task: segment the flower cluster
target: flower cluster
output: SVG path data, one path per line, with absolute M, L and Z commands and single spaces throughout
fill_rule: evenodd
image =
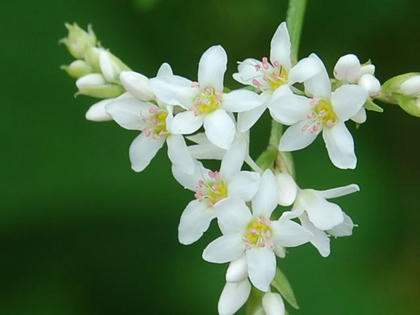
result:
M 330 237 L 351 236 L 354 225 L 350 217 L 337 204 L 328 200 L 358 191 L 359 187 L 355 184 L 326 190 L 301 189 L 295 181 L 291 167 L 280 167 L 289 163 L 283 154 L 308 147 L 321 132 L 330 160 L 337 168 L 354 169 L 357 163 L 352 136 L 345 124 L 349 119 L 359 124 L 366 122 L 366 110 L 382 111 L 372 100 L 383 97 L 394 100 L 402 95 L 419 106 L 420 92 L 419 75 L 411 75 L 390 83 L 386 92 L 374 75 L 375 67 L 369 62 L 362 65 L 356 56 L 351 54 L 341 57 L 334 67 L 334 77 L 330 78 L 322 60 L 314 53 L 294 63 L 288 29 L 283 21 L 278 27 L 271 41 L 270 55 L 261 59 L 248 58 L 238 63 L 238 70 L 232 77 L 245 87 L 231 91 L 223 85 L 228 56 L 222 46 L 213 46 L 207 49 L 200 58 L 196 81 L 175 74 L 167 63 L 162 64 L 154 78 L 132 71 L 108 51 L 101 47 L 92 31 L 85 32 L 76 25 L 67 25 L 70 35 L 62 41 L 77 60 L 63 68 L 72 76 L 77 78 L 76 84 L 80 93 L 104 99 L 89 109 L 86 118 L 95 121 L 113 120 L 123 128 L 139 132 L 128 150 L 132 169 L 139 172 L 145 169 L 166 141 L 174 178 L 183 186 L 192 191 L 192 199 L 182 212 L 178 229 L 179 242 L 186 245 L 196 242 L 207 230 L 213 220 L 217 221 L 221 236 L 211 242 L 203 251 L 202 258 L 211 263 L 229 263 L 226 275 L 226 284 L 220 297 L 218 308 L 219 314 L 234 314 L 247 300 L 253 290 L 259 294 L 260 308 L 267 314 L 285 314 L 285 308 L 282 297 L 289 301 L 290 292 L 284 292 L 284 277 L 277 266 L 277 257 L 285 258 L 287 248 L 310 243 L 325 257 L 330 254 Z M 249 131 L 267 108 L 276 124 L 288 126 L 276 145 L 276 156 L 267 163 L 256 163 L 249 155 Z M 220 169 L 207 169 L 202 162 L 210 159 L 220 160 Z M 270 157 L 263 154 L 260 162 Z

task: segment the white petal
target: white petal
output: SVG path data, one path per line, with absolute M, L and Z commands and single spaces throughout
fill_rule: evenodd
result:
M 313 236 L 310 242 L 313 246 L 317 248 L 317 249 L 321 255 L 321 256 L 325 257 L 329 256 L 330 252 L 330 242 L 329 238 L 326 233 L 316 228 L 309 220 L 306 216 L 301 216 L 300 219 L 303 227 L 309 231 L 313 234 Z
M 172 120 L 170 126 L 167 127 L 171 133 L 178 134 L 190 134 L 198 130 L 203 124 L 203 120 L 201 116 L 196 116 L 193 112 L 188 110 L 189 111 L 182 112 L 175 115 Z
M 243 254 L 245 247 L 240 234 L 230 234 L 228 235 L 224 235 L 218 238 L 212 242 L 204 249 L 203 254 L 203 259 L 209 262 L 216 263 L 225 263 L 233 261 L 239 258 Z
M 107 113 L 106 108 L 105 110 L 106 105 L 113 101 L 115 99 L 106 99 L 98 102 L 90 106 L 90 107 L 86 113 L 85 116 L 86 119 L 92 121 L 98 122 L 109 121 L 113 120 L 111 116 Z
M 212 144 L 196 144 L 198 145 L 194 145 L 188 146 L 190 153 L 193 158 L 203 160 L 201 159 L 216 160 L 221 160 L 225 154 L 226 150 L 220 148 Z
M 244 280 L 240 282 L 230 283 L 226 283 L 219 299 L 218 306 L 218 311 L 219 315 L 231 315 L 235 313 L 245 304 L 248 299 L 249 295 L 251 291 L 251 286 L 248 280 Z
M 168 63 L 162 63 L 162 64 L 158 70 L 157 75 L 157 77 L 168 76 L 174 75 L 171 67 Z
M 350 119 L 355 122 L 359 124 L 366 122 L 367 118 L 367 114 L 365 108 L 363 107 L 355 114 L 357 115 L 352 116 Z
M 299 195 L 300 200 L 303 202 L 310 221 L 320 230 L 328 230 L 332 228 L 337 225 L 342 223 L 344 219 L 341 208 L 336 204 L 330 202 L 321 197 L 316 191 L 310 190 L 302 190 Z
M 271 64 L 277 61 L 283 66 L 287 69 L 291 69 L 291 46 L 290 37 L 287 28 L 286 23 L 282 22 L 277 29 L 271 41 L 270 58 Z
M 226 179 L 230 180 L 234 176 L 239 173 L 241 169 L 244 162 L 247 151 L 246 143 L 242 142 L 235 141 L 232 145 L 230 149 L 225 154 L 221 162 L 220 172 Z
M 352 83 L 356 83 L 359 79 L 361 75 L 361 67 L 359 59 L 353 54 L 349 54 L 339 58 L 334 68 L 334 74 L 335 78 L 341 81 Z
M 372 75 L 370 74 L 365 74 L 363 75 L 362 75 L 359 81 L 359 85 L 368 91 L 369 96 L 374 96 L 379 93 L 381 89 L 381 85 L 378 79 Z
M 208 228 L 212 219 L 215 217 L 213 210 L 208 208 L 205 203 L 203 203 L 197 200 L 192 200 L 187 206 L 183 212 L 181 216 L 180 221 L 178 228 L 178 238 L 180 243 L 186 245 L 192 244 L 199 239 Z
M 305 229 L 300 225 L 288 219 L 282 219 L 284 218 L 272 222 L 273 235 L 274 241 L 277 246 L 288 247 L 295 247 L 301 245 L 311 240 L 312 234 Z
M 296 198 L 298 188 L 293 178 L 290 174 L 286 173 L 279 173 L 278 175 L 277 173 L 278 193 L 278 203 L 282 206 L 288 206 L 292 205 Z
M 293 85 L 293 84 L 297 82 L 302 83 L 313 77 L 320 72 L 323 68 L 317 59 L 313 57 L 309 56 L 300 60 L 291 70 L 290 68 L 289 77 L 289 84 Z
M 235 133 L 235 126 L 234 122 L 230 116 L 223 109 L 219 109 L 205 116 L 204 121 L 204 126 L 205 132 L 210 142 L 221 148 L 225 149 L 229 149 L 234 139 Z
M 276 207 L 278 202 L 278 189 L 277 182 L 276 178 L 271 170 L 268 169 L 263 173 L 258 190 L 252 201 L 252 208 L 254 216 L 258 216 L 262 215 L 269 219 L 273 211 Z
M 276 260 L 275 255 L 272 249 L 268 247 L 264 247 L 260 248 L 256 247 L 246 251 L 246 255 L 248 266 L 248 271 L 250 280 L 253 285 L 258 289 L 262 291 L 266 292 L 270 290 L 270 285 L 274 278 L 276 270 Z
M 179 76 L 174 75 L 172 76 L 160 76 L 155 78 L 151 78 L 149 82 L 156 97 L 159 100 L 165 104 L 170 105 L 179 105 L 185 108 L 190 108 L 193 104 L 193 100 L 196 95 L 199 92 L 197 88 L 192 88 L 192 82 L 189 80 Z
M 195 162 L 193 172 L 186 172 L 176 164 L 172 165 L 172 172 L 174 177 L 176 181 L 182 185 L 185 188 L 190 190 L 195 191 L 198 185 L 198 181 L 202 178 L 204 174 L 208 172 L 209 171 L 205 169 L 200 162 L 196 161 Z
M 122 71 L 120 74 L 120 79 L 121 83 L 128 92 L 138 99 L 144 101 L 148 101 L 154 99 L 154 94 L 149 83 L 149 79 L 145 76 L 139 73 L 132 71 Z
M 337 237 L 348 236 L 352 235 L 352 231 L 354 226 L 355 226 L 352 220 L 348 215 L 343 212 L 344 218 L 344 222 L 339 225 L 335 226 L 334 228 L 327 231 L 330 235 Z
M 245 201 L 250 201 L 254 196 L 258 189 L 260 177 L 258 173 L 246 171 L 242 171 L 232 178 L 233 179 L 229 182 L 228 189 L 229 195 L 241 198 Z
M 307 114 L 312 110 L 310 105 L 311 99 L 307 98 L 303 96 L 293 94 L 288 85 L 284 85 L 275 91 L 271 100 L 268 106 L 272 117 L 277 121 L 283 124 L 292 125 L 296 123 L 305 119 Z
M 149 108 L 156 107 L 153 103 L 143 102 L 138 100 L 132 96 L 130 94 L 126 93 L 115 99 L 107 104 L 106 105 L 106 110 L 111 117 L 121 126 L 126 129 L 131 130 L 140 130 L 143 125 L 142 119 L 144 114 L 149 114 Z
M 330 159 L 335 166 L 342 169 L 354 169 L 357 163 L 357 159 L 354 152 L 354 144 L 353 139 L 351 134 L 348 130 L 343 122 L 339 122 L 334 126 L 330 128 L 324 128 L 323 132 L 323 136 L 328 152 Z
M 188 173 L 192 173 L 194 169 L 194 163 L 190 153 L 184 139 L 182 135 L 176 135 L 172 134 L 167 137 L 168 153 L 169 158 L 173 164 L 178 165 L 184 172 Z
M 262 300 L 263 307 L 266 314 L 267 315 L 284 315 L 285 313 L 285 308 L 283 300 L 280 294 L 270 292 L 266 292 Z
M 248 90 L 242 89 L 238 89 L 240 90 L 235 90 L 231 92 L 223 94 L 223 108 L 230 112 L 241 112 L 248 111 L 260 106 L 264 103 L 264 98 L 254 92 Z
M 159 139 L 155 139 L 148 137 L 142 133 L 134 139 L 130 146 L 129 151 L 129 155 L 132 169 L 137 172 L 140 172 L 145 169 L 161 147 L 162 147 L 165 142 L 165 138 L 163 137 Z
M 400 87 L 402 93 L 410 96 L 420 94 L 420 75 L 417 75 L 413 76 L 403 82 Z
M 300 216 L 304 213 L 305 209 L 301 207 L 298 207 L 296 206 L 297 202 L 295 202 L 295 204 L 292 210 L 291 211 L 287 211 L 283 212 L 280 218 L 281 219 L 292 219 L 296 218 Z
M 261 67 L 262 64 L 261 61 L 252 58 L 248 58 L 238 64 L 238 72 L 233 74 L 233 78 L 237 81 L 245 85 L 253 85 L 253 80 L 256 79 L 258 80 L 262 78 L 262 76 L 261 72 L 257 70 L 257 66 Z
M 200 83 L 200 87 L 204 88 L 208 86 L 215 88 L 220 91 L 224 90 L 223 89 L 223 84 L 224 74 L 226 70 L 227 64 L 227 55 L 225 51 L 222 46 L 218 45 L 219 46 L 213 46 L 206 50 L 201 57 L 199 64 L 198 73 L 198 82 Z
M 343 186 L 339 187 L 321 191 L 316 191 L 318 195 L 319 195 L 323 198 L 329 199 L 343 196 L 356 192 L 360 191 L 360 189 L 358 185 L 354 184 L 349 184 L 351 185 Z
M 315 54 L 311 54 L 308 58 L 313 58 L 314 62 L 318 63 L 319 70 L 318 74 L 317 74 L 304 82 L 305 90 L 308 95 L 319 98 L 324 98 L 328 99 L 331 94 L 331 85 L 329 76 L 325 67 L 323 63 L 319 57 Z
M 331 101 L 333 108 L 335 112 L 342 121 L 346 121 L 356 114 L 362 107 L 366 101 L 368 96 L 367 91 L 363 88 L 357 85 L 343 85 L 334 91 L 331 96 Z
M 215 205 L 214 210 L 217 214 L 219 226 L 223 234 L 241 234 L 245 229 L 248 223 L 252 220 L 252 216 L 250 211 L 243 200 L 236 198 L 227 198 L 220 201 Z
M 246 255 L 242 255 L 239 259 L 236 260 L 231 262 L 228 267 L 226 274 L 226 281 L 229 282 L 237 282 L 242 281 L 248 278 L 248 269 L 247 264 Z
M 258 120 L 264 112 L 267 107 L 265 104 L 263 105 L 255 108 L 249 111 L 244 112 L 240 112 L 238 115 L 238 130 L 242 132 L 244 132 L 250 129 Z
M 305 120 L 300 122 L 289 127 L 284 133 L 280 140 L 279 146 L 279 150 L 287 152 L 288 151 L 293 151 L 305 148 L 309 145 L 314 141 L 321 130 L 321 127 L 317 132 L 312 132 L 309 128 L 305 128 L 308 124 L 308 120 Z

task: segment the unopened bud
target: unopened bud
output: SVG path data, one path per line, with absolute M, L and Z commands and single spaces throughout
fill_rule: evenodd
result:
M 290 174 L 286 173 L 279 173 L 278 175 L 277 173 L 278 191 L 279 189 L 278 198 L 278 203 L 282 206 L 290 206 L 295 201 L 297 193 L 297 186 L 293 178 Z
M 379 93 L 381 89 L 381 85 L 379 81 L 376 77 L 371 74 L 366 74 L 362 75 L 359 81 L 359 85 L 365 89 L 369 94 L 369 96 L 373 96 Z
M 110 84 L 106 83 L 104 78 L 101 74 L 95 73 L 93 74 L 89 74 L 80 78 L 76 81 L 76 85 L 79 89 L 78 94 L 80 94 L 98 98 L 111 98 L 116 97 L 122 94 L 124 90 L 121 85 L 114 84 Z
M 92 67 L 84 61 L 82 60 L 75 60 L 69 65 L 60 66 L 62 67 L 60 68 L 67 72 L 68 75 L 72 77 L 77 79 L 90 73 L 93 71 Z
M 90 26 L 88 26 L 88 30 L 87 32 L 81 28 L 75 23 L 71 24 L 66 23 L 65 25 L 69 32 L 67 37 L 59 41 L 65 45 L 72 56 L 78 59 L 82 59 L 89 48 L 94 46 L 98 43 L 95 35 Z
M 348 82 L 349 83 L 353 83 L 357 82 L 360 77 L 361 73 L 361 67 L 360 62 L 357 56 L 353 54 L 349 54 L 339 58 L 334 68 L 334 76 L 340 81 Z
M 403 82 L 400 87 L 402 93 L 409 96 L 420 96 L 420 75 L 415 75 L 411 77 Z
M 248 269 L 246 257 L 244 254 L 242 257 L 230 263 L 227 270 L 226 275 L 226 281 L 229 282 L 236 282 L 244 280 L 248 277 Z
M 104 49 L 100 49 L 99 54 L 99 63 L 100 69 L 104 77 L 107 82 L 119 82 L 119 78 L 121 71 L 126 70 L 129 68 L 123 64 L 120 60 L 108 51 Z

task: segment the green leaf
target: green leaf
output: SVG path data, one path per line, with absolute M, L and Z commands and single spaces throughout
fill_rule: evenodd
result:
M 364 105 L 364 107 L 368 110 L 382 113 L 384 110 L 379 106 L 373 102 L 371 98 L 368 98 L 368 99 Z
M 253 287 L 249 298 L 248 298 L 246 311 L 246 315 L 265 315 L 265 313 L 262 304 L 262 299 L 264 295 L 264 292 L 260 291 L 254 287 Z
M 278 268 L 274 279 L 272 283 L 271 284 L 282 296 L 293 308 L 298 309 L 299 309 L 299 307 L 295 296 L 291 286 L 288 280 L 283 272 Z

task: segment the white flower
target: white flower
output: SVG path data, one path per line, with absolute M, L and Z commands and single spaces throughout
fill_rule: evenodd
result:
M 359 187 L 354 184 L 350 185 L 322 191 L 310 189 L 305 189 L 299 190 L 297 197 L 292 210 L 282 214 L 282 218 L 291 219 L 299 217 L 303 227 L 312 232 L 313 236 L 311 243 L 317 248 L 321 255 L 325 257 L 330 254 L 330 249 L 329 234 L 336 237 L 343 236 L 351 236 L 354 225 L 350 217 L 345 214 L 339 206 L 326 200 L 327 199 L 339 197 L 359 191 Z
M 362 87 L 368 92 L 369 96 L 374 96 L 378 94 L 381 89 L 381 85 L 378 79 L 374 76 L 375 66 L 372 64 L 361 65 L 359 60 L 357 56 L 353 54 L 349 54 L 339 58 L 334 68 L 334 75 L 336 79 L 344 83 L 357 84 Z M 365 108 L 363 106 L 357 114 L 350 118 L 355 122 L 360 124 L 365 122 L 367 117 Z
M 195 199 L 188 204 L 181 217 L 178 231 L 179 241 L 183 244 L 190 244 L 198 240 L 208 228 L 211 220 L 218 216 L 232 206 L 236 207 L 236 203 L 240 203 L 244 201 L 250 201 L 257 191 L 260 177 L 258 173 L 246 171 L 240 171 L 244 160 L 246 147 L 243 143 L 237 143 L 226 153 L 221 163 L 220 171 L 210 171 L 197 162 L 193 174 L 187 174 L 174 164 L 173 169 L 173 173 L 176 180 L 182 184 L 185 188 L 195 191 Z
M 233 261 L 239 258 L 245 253 L 250 282 L 258 289 L 267 292 L 276 273 L 276 254 L 281 257 L 285 256 L 284 247 L 291 247 L 303 244 L 310 240 L 311 234 L 298 224 L 288 219 L 270 220 L 271 215 L 278 202 L 276 178 L 270 170 L 266 170 L 262 177 L 258 191 L 252 201 L 252 213 L 243 201 L 231 201 L 229 206 L 219 214 L 218 222 L 223 235 L 209 244 L 203 252 L 203 260 L 215 263 L 224 263 Z
M 235 123 L 233 117 L 230 113 L 235 112 L 240 112 L 252 109 L 260 105 L 262 101 L 259 95 L 251 91 L 243 89 L 234 91 L 227 93 L 223 93 L 223 84 L 224 74 L 226 70 L 227 58 L 225 50 L 220 46 L 212 46 L 204 52 L 199 62 L 198 75 L 198 82 L 194 82 L 179 76 L 171 76 L 159 77 L 151 80 L 151 85 L 158 99 L 169 105 L 179 105 L 187 110 L 180 113 L 175 116 L 172 123 L 173 131 L 179 134 L 190 134 L 195 132 L 204 124 L 205 134 L 212 143 L 224 149 L 229 149 L 234 139 L 235 133 Z
M 248 111 L 243 112 L 238 115 L 238 127 L 240 131 L 245 131 L 252 127 L 262 114 L 267 107 L 271 108 L 271 98 L 274 97 L 275 91 L 281 86 L 290 86 L 298 82 L 303 82 L 309 79 L 315 75 L 320 71 L 318 64 L 312 57 L 305 58 L 301 60 L 294 66 L 292 66 L 290 38 L 285 21 L 278 27 L 271 41 L 270 60 L 265 56 L 261 61 L 251 58 L 246 59 L 238 64 L 238 72 L 233 75 L 234 79 L 243 84 L 252 86 L 263 92 L 263 98 L 265 102 L 260 106 Z
M 343 85 L 331 93 L 331 85 L 327 72 L 320 59 L 314 55 L 311 56 L 318 61 L 323 70 L 318 75 L 305 82 L 305 92 L 313 97 L 311 100 L 303 96 L 294 95 L 287 86 L 281 87 L 276 91 L 276 98 L 273 102 L 273 106 L 271 112 L 274 119 L 286 125 L 292 125 L 285 132 L 280 140 L 279 151 L 292 151 L 304 148 L 313 142 L 317 136 L 321 131 L 332 163 L 337 167 L 345 169 L 355 169 L 357 161 L 354 151 L 354 146 L 353 139 L 344 122 L 348 120 L 358 112 L 365 102 L 367 98 L 367 94 L 366 90 L 357 85 Z
M 168 107 L 149 102 L 139 100 L 129 93 L 126 93 L 106 105 L 106 111 L 119 125 L 128 130 L 138 130 L 143 132 L 131 143 L 129 153 L 132 169 L 139 172 L 145 169 L 161 147 L 166 142 L 168 146 L 168 155 L 172 163 L 187 172 L 191 172 L 194 168 L 194 162 L 189 152 L 184 139 L 181 135 L 173 134 L 170 128 L 172 117 L 172 107 Z M 165 64 L 160 68 L 167 69 L 169 66 Z

